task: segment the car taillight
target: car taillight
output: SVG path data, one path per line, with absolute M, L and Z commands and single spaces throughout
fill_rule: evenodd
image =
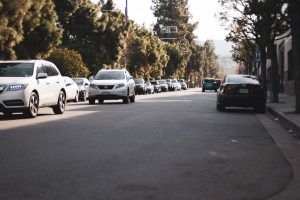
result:
M 235 89 L 235 87 L 231 85 L 225 85 L 223 90 L 225 94 L 226 93 L 233 93 Z
M 255 88 L 255 92 L 258 94 L 264 94 L 264 89 L 263 85 L 260 85 Z

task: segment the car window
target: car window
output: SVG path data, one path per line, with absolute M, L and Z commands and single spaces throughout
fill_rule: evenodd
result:
M 29 77 L 33 75 L 34 64 L 32 63 L 0 63 L 0 77 Z
M 228 76 L 226 80 L 227 83 L 232 83 L 247 84 L 258 84 L 259 82 L 256 78 L 255 76 L 247 75 L 243 76 Z
M 143 84 L 143 80 L 139 79 L 135 79 L 134 82 L 135 80 L 135 84 Z
M 214 83 L 216 81 L 213 79 L 205 79 L 204 82 L 207 83 Z
M 154 81 L 149 82 L 153 85 L 156 85 L 159 84 L 155 81 Z
M 84 82 L 83 79 L 73 79 L 74 82 L 78 85 L 83 85 Z
M 163 80 L 162 80 L 157 81 L 161 84 L 167 84 L 167 82 Z
M 101 71 L 96 75 L 95 80 L 121 80 L 125 79 L 125 75 L 123 71 Z
M 49 65 L 45 65 L 43 66 L 44 68 L 45 73 L 46 72 L 48 76 L 56 76 L 60 74 L 58 72 L 53 66 Z

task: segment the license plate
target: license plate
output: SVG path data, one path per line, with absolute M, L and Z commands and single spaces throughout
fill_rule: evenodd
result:
M 102 94 L 105 95 L 109 95 L 111 93 L 108 91 L 103 91 Z
M 239 93 L 244 94 L 248 94 L 249 92 L 249 90 L 247 89 L 241 89 L 240 88 Z

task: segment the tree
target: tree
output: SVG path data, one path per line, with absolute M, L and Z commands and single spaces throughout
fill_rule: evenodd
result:
M 20 43 L 16 45 L 15 50 L 19 59 L 38 59 L 46 57 L 51 51 L 61 43 L 62 29 L 56 26 L 57 16 L 55 12 L 54 5 L 52 1 L 46 0 L 33 0 L 33 2 L 26 14 L 23 21 L 23 35 L 24 39 Z
M 56 64 L 60 71 L 62 75 L 72 77 L 87 77 L 90 73 L 88 69 L 85 64 L 84 64 L 81 56 L 79 52 L 72 50 L 64 48 L 56 48 L 50 55 L 47 59 L 52 62 Z
M 231 30 L 228 39 L 239 44 L 242 41 L 249 44 L 251 41 L 255 41 L 261 53 L 262 80 L 266 89 L 266 62 L 267 56 L 271 59 L 272 67 L 272 79 L 271 102 L 278 102 L 278 64 L 276 50 L 274 43 L 277 37 L 288 30 L 287 21 L 287 15 L 283 7 L 285 0 L 219 0 L 219 1 L 223 7 L 236 12 L 236 16 L 232 17 Z M 220 14 L 222 20 L 228 20 L 228 10 Z
M 294 82 L 295 87 L 296 103 L 296 110 L 295 108 L 296 113 L 300 113 L 300 26 L 299 28 L 300 20 L 300 12 L 299 14 L 300 6 L 300 2 L 296 0 L 290 0 L 289 3 L 289 15 L 291 18 L 291 22 L 292 42 L 293 54 L 294 74 L 294 78 L 295 84 Z
M 192 50 L 189 48 L 193 45 L 195 45 L 194 40 L 196 38 L 193 32 L 198 24 L 189 22 L 191 15 L 188 10 L 188 0 L 180 0 L 176 1 L 172 0 L 152 0 L 154 6 L 152 7 L 155 17 L 157 17 L 157 22 L 154 26 L 154 30 L 157 35 L 161 38 L 166 38 L 170 37 L 177 38 L 174 40 L 165 40 L 171 44 L 168 46 L 167 51 L 170 58 L 168 65 L 166 70 L 167 76 L 174 76 L 178 77 L 183 78 L 185 77 L 186 67 L 188 63 L 189 59 L 192 54 Z M 167 27 L 170 26 L 177 27 L 177 33 L 163 33 L 163 27 Z

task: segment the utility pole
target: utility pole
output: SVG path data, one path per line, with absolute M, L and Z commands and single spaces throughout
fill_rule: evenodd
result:
M 124 62 L 124 66 L 126 70 L 127 68 L 127 39 L 125 36 L 125 49 Z M 128 1 L 126 0 L 125 9 L 125 21 L 127 25 L 128 17 Z

